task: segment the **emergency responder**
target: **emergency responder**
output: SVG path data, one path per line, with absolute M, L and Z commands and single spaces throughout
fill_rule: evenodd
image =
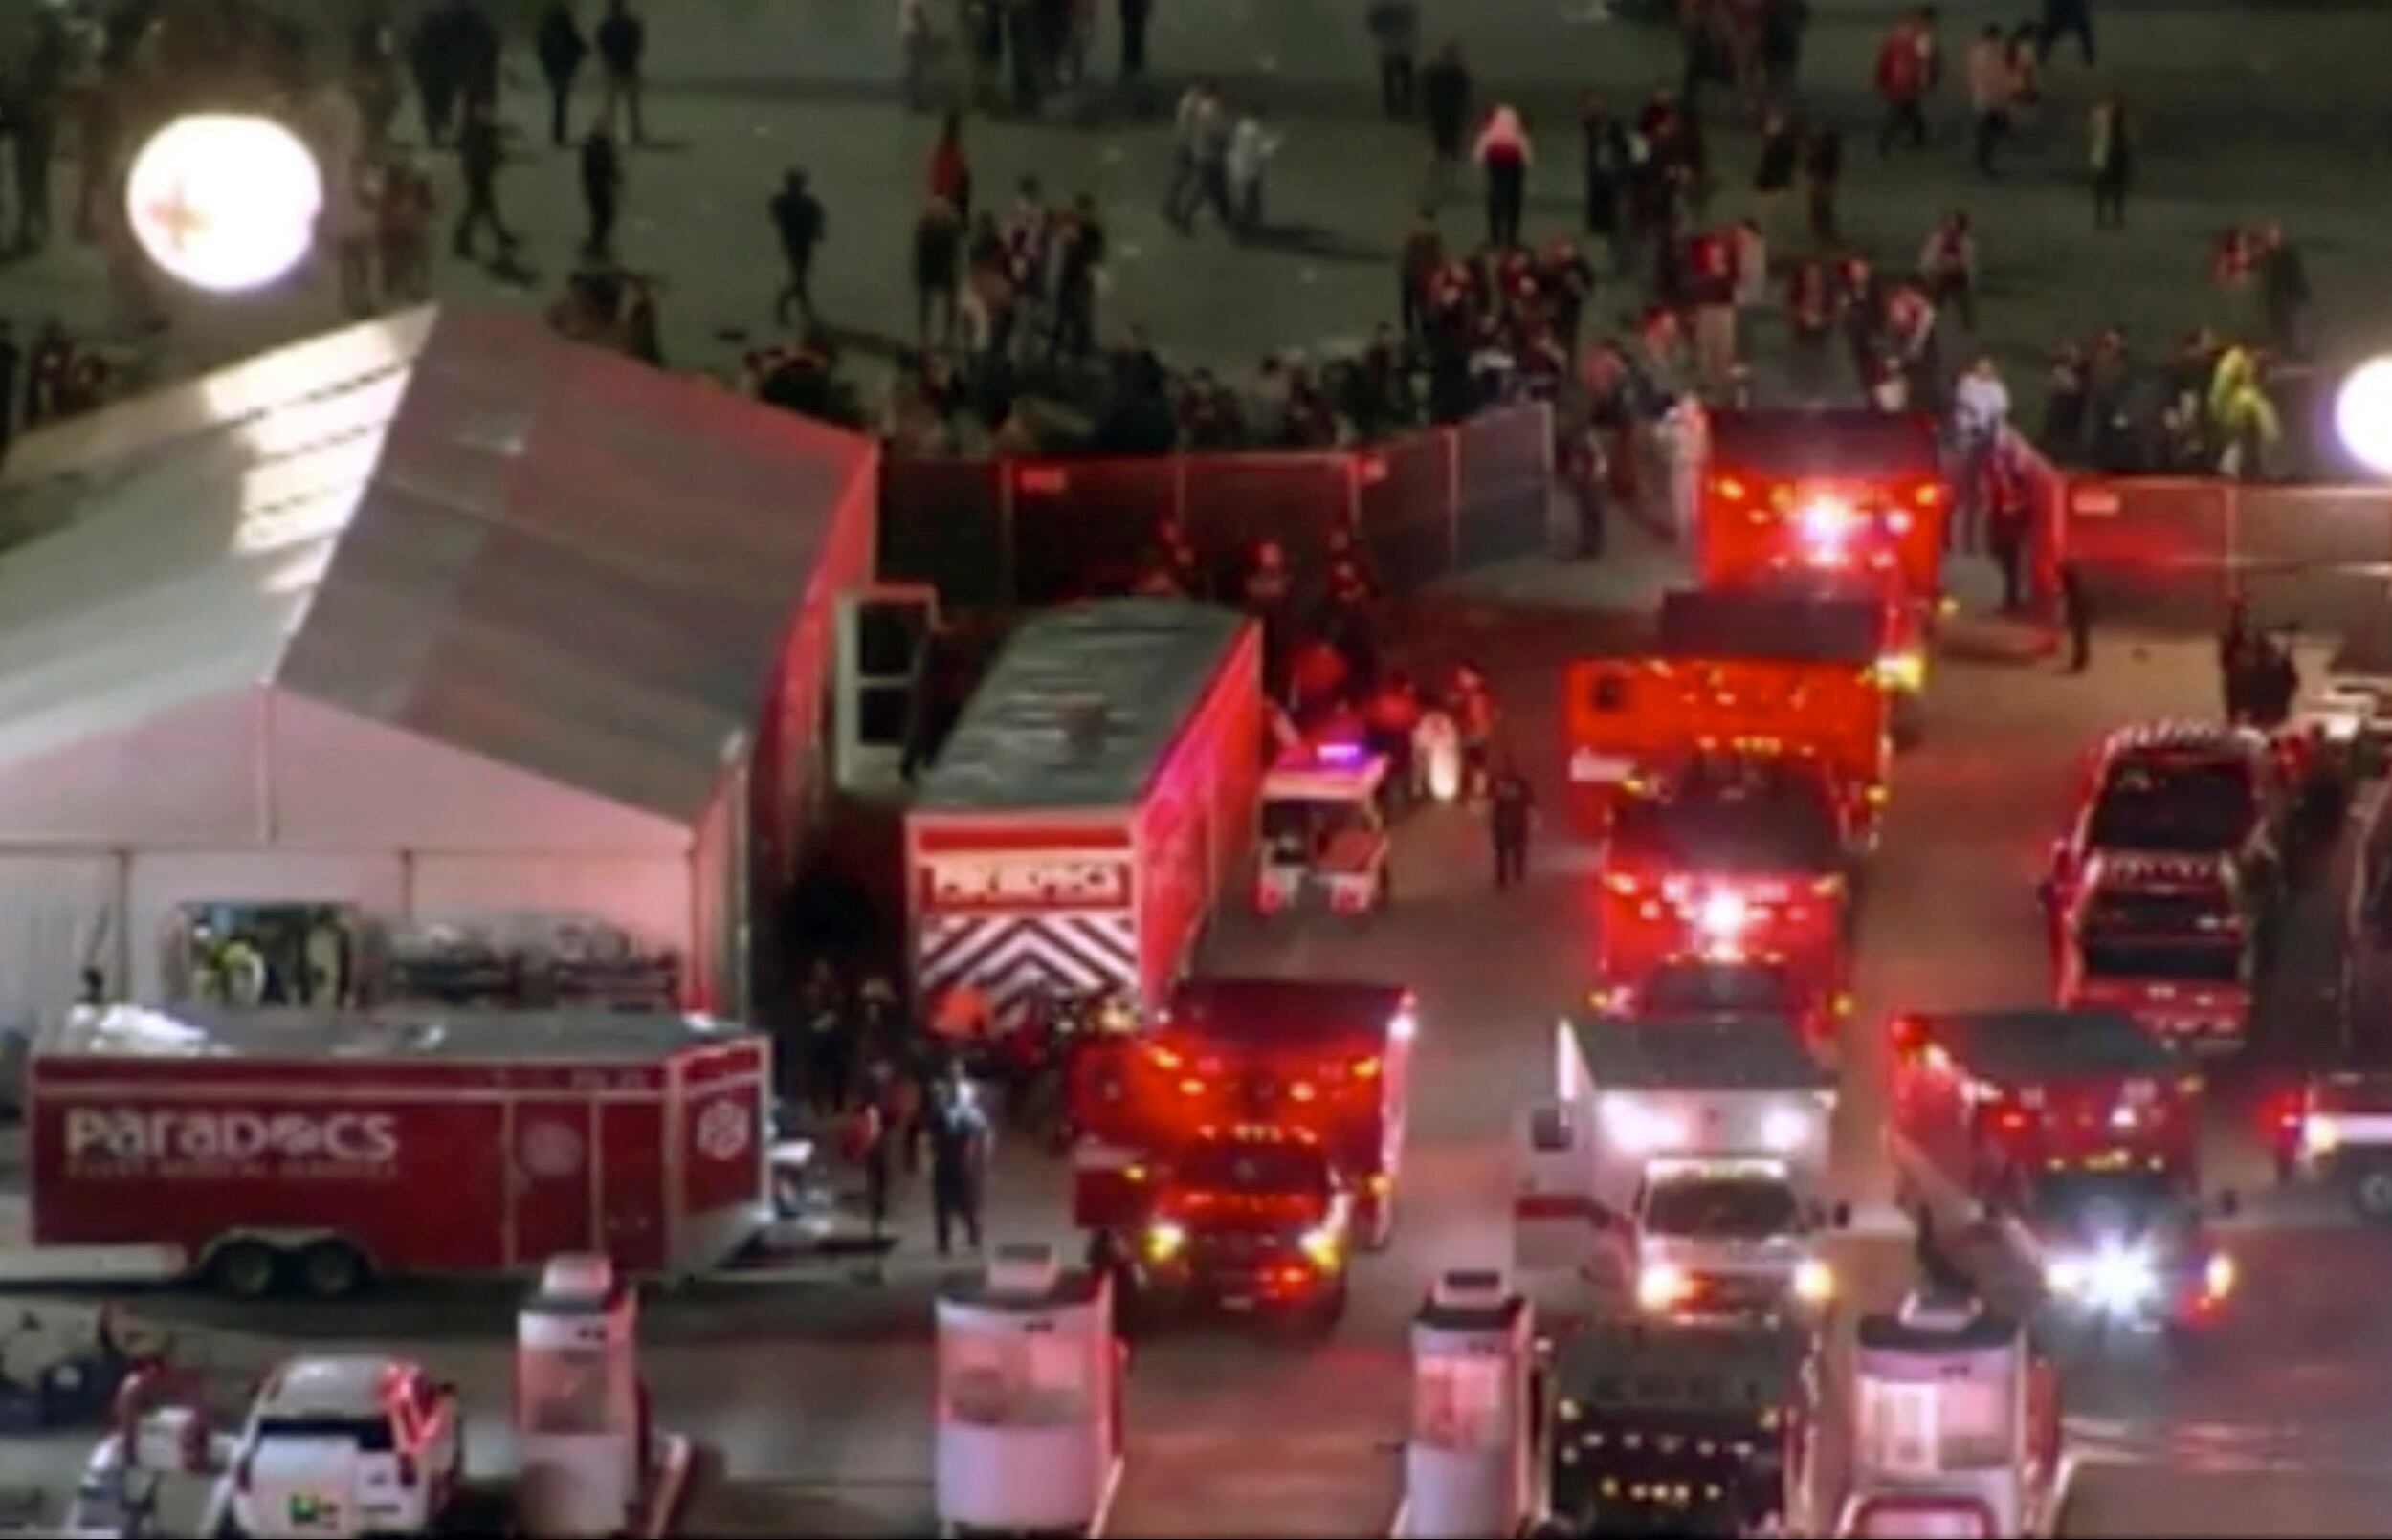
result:
M 1988 543 L 2002 576 L 2004 614 L 2015 614 L 2024 606 L 2026 561 L 2032 531 L 2032 510 L 2026 474 L 2019 455 L 2006 448 L 1988 456 L 1982 483 L 1986 505 Z
M 805 1036 L 806 1089 L 807 1105 L 820 1114 L 836 1113 L 843 1103 L 851 1067 L 852 1032 L 846 1017 L 846 1003 L 835 974 L 827 960 L 817 958 L 803 993 L 800 1017 Z
M 952 1232 L 960 1223 L 969 1250 L 981 1249 L 981 1191 L 988 1152 L 989 1131 L 966 1083 L 955 1076 L 943 1076 L 934 1084 L 928 1133 L 930 1152 L 935 1245 L 941 1257 L 950 1254 Z
M 2078 566 L 2072 561 L 2061 564 L 2058 577 L 2060 605 L 2063 623 L 2068 632 L 2071 650 L 2066 671 L 2074 674 L 2085 673 L 2090 664 L 2091 607 Z
M 1534 807 L 1534 791 L 1514 761 L 1507 757 L 1493 778 L 1490 787 L 1490 825 L 1494 854 L 1495 887 L 1501 891 L 1525 881 Z
M 1412 742 L 1423 710 L 1411 677 L 1401 670 L 1387 671 L 1363 701 L 1362 711 L 1366 743 L 1388 760 L 1390 796 L 1399 803 L 1406 799 L 1412 790 Z
M 892 1177 L 895 1136 L 888 1121 L 888 1089 L 896 1075 L 893 1064 L 886 1060 L 875 1060 L 867 1069 L 856 1104 L 851 1109 L 843 1131 L 844 1154 L 858 1166 L 863 1178 L 866 1214 L 875 1262 L 888 1215 Z
M 2248 715 L 2250 663 L 2252 646 L 2247 600 L 2238 594 L 2230 601 L 2218 642 L 2218 663 L 2225 714 L 2229 724 L 2245 721 Z

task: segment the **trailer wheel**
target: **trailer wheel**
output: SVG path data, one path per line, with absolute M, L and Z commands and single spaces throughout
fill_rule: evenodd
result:
M 369 1266 L 357 1248 L 343 1240 L 327 1240 L 309 1245 L 299 1255 L 297 1265 L 298 1278 L 307 1294 L 321 1301 L 346 1298 L 363 1287 L 369 1278 Z
M 2349 1182 L 2349 1196 L 2353 1208 L 2363 1218 L 2379 1223 L 2392 1222 L 2392 1164 L 2371 1164 L 2355 1172 Z
M 273 1293 L 280 1279 L 282 1257 L 276 1249 L 256 1241 L 236 1241 L 219 1249 L 209 1265 L 210 1282 L 216 1290 L 235 1299 L 255 1300 Z

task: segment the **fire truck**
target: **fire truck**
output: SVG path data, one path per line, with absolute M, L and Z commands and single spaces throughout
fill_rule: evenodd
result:
M 1740 759 L 1776 765 L 1785 775 L 1815 778 L 1834 811 L 1843 839 L 1856 851 L 1871 847 L 1887 790 L 1892 755 L 1889 709 L 1872 656 L 1822 659 L 1690 653 L 1576 660 L 1563 671 L 1566 772 L 1573 815 L 1587 834 L 1601 836 L 1625 800 L 1667 790 L 1698 761 Z
M 2000 1244 L 1973 1261 L 1989 1273 L 1979 1280 L 1997 1303 L 2019 1309 L 2041 1298 L 2049 1283 L 2036 1260 L 2049 1248 L 2033 1238 L 2034 1216 L 2049 1205 L 2036 1183 L 2066 1173 L 2140 1172 L 2161 1177 L 2186 1196 L 2199 1191 L 2199 1121 L 2203 1086 L 2160 1041 L 2119 1011 L 2037 1008 L 2012 1011 L 1904 1015 L 1894 1023 L 1891 1113 L 1886 1136 L 1900 1205 L 1913 1214 L 1928 1241 L 1983 1232 L 1989 1215 Z
M 1850 574 L 1807 573 L 1786 576 L 1762 585 L 1670 591 L 1663 598 L 1657 623 L 1660 651 L 1671 656 L 1749 656 L 1871 667 L 1889 700 L 1889 713 L 1896 735 L 1909 741 L 1918 735 L 1931 633 L 1925 606 L 1888 598 L 1881 586 Z
M 1812 1337 L 1788 1326 L 1753 1323 L 1724 1326 L 1619 1319 L 1586 1324 L 1559 1341 L 1548 1368 L 1547 1523 L 1539 1530 L 1568 1535 L 1783 1533 L 1799 1470 L 1804 1464 L 1820 1370 Z
M 2253 935 L 2263 933 L 2273 917 L 2282 888 L 2282 846 L 2290 809 L 2281 765 L 2268 739 L 2254 731 L 2212 723 L 2169 720 L 2137 724 L 2115 730 L 2089 754 L 2074 810 L 2062 835 L 2054 841 L 2042 895 L 2053 923 L 2074 913 L 2096 856 L 2215 857 L 2229 860 Z
M 1341 1259 L 1347 1244 L 1375 1250 L 1391 1238 L 1405 1132 L 1409 1058 L 1419 1021 L 1413 996 L 1400 987 L 1357 982 L 1217 978 L 1182 982 L 1152 1027 L 1092 1046 L 1075 1064 L 1070 1093 L 1072 1125 L 1080 1133 L 1074 1149 L 1074 1218 L 1098 1250 L 1126 1261 L 1163 1295 L 1237 1306 L 1320 1301 L 1319 1284 L 1341 1299 Z M 1330 1253 L 1340 1259 L 1337 1269 L 1318 1265 Z
M 1787 986 L 1791 1013 L 1825 1027 L 1845 1009 L 1849 984 L 1850 914 L 1844 843 L 1832 801 L 1817 779 L 1783 766 L 1744 764 L 1724 780 L 1699 774 L 1681 781 L 1670 795 L 1634 799 L 1619 806 L 1602 859 L 1597 970 L 1603 987 L 1635 997 L 1661 969 L 1758 965 L 1778 971 Z M 1813 1042 L 1828 1035 L 1815 1025 Z
M 1933 419 L 1924 413 L 1889 414 L 1862 410 L 1719 412 L 1713 416 L 1699 496 L 1696 561 L 1705 587 L 1726 587 L 1806 573 L 1848 574 L 1873 582 L 1890 600 L 1929 608 L 1938 602 L 1948 497 Z
M 2070 911 L 2059 919 L 2055 957 L 2059 1001 L 2063 1006 L 2119 1009 L 2165 1042 L 2188 1049 L 2216 1052 L 2239 1048 L 2247 1039 L 2259 956 L 2251 905 L 2245 899 L 2234 862 L 2219 856 L 2157 856 L 2099 854 L 2087 863 Z
M 1514 1229 L 1518 1265 L 1531 1272 L 1561 1267 L 1631 1296 L 1639 1313 L 1674 1319 L 1808 1318 L 1831 1301 L 1836 1285 L 1822 1243 L 1849 1216 L 1823 1199 L 1835 1080 L 1816 1063 L 1790 1021 L 1701 1019 L 1626 1022 L 1597 1017 L 1563 1021 L 1557 1031 L 1557 1100 L 1531 1111 Z
M 1995 1312 L 1971 1296 L 1915 1293 L 1895 1312 L 1866 1315 L 1857 1323 L 1853 1352 L 1849 1489 L 1832 1530 L 1837 1536 L 1918 1540 L 1986 1540 L 2056 1534 L 2070 1493 L 2075 1463 L 2065 1450 L 2057 1372 L 2021 1319 Z

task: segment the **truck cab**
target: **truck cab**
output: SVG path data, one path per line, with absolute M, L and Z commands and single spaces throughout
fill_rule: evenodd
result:
M 2038 1250 L 2023 1229 L 2039 1179 L 2062 1172 L 2139 1172 L 2169 1180 L 2187 1193 L 2199 1191 L 2199 1129 L 2203 1086 L 2159 1039 L 2119 1011 L 2041 1008 L 2003 1012 L 1915 1014 L 1897 1018 L 1894 1025 L 1891 1111 L 1886 1138 L 1899 1202 L 1935 1237 L 1981 1232 L 1990 1216 L 2002 1244 L 1993 1252 L 1965 1260 L 1992 1299 L 2009 1309 L 2029 1309 L 2047 1283 L 2030 1261 Z
M 1516 1260 L 1524 1272 L 1563 1268 L 1630 1301 L 1635 1311 L 1657 1319 L 1726 1321 L 1810 1316 L 1831 1302 L 1836 1285 L 1823 1244 L 1847 1215 L 1822 1197 L 1835 1083 L 1809 1054 L 1797 1026 L 1781 1019 L 1619 1020 L 1597 1017 L 1562 1023 L 1558 1038 L 1558 1099 L 1531 1111 L 1515 1218 Z
M 1788 968 L 1785 958 L 1768 956 L 1723 959 L 1693 952 L 1668 957 L 1634 980 L 1599 986 L 1593 1000 L 1606 1014 L 1625 1019 L 1777 1019 L 1796 1021 L 1806 1042 L 1824 1056 L 1832 1058 L 1839 1002 L 1821 999 Z
M 1636 1320 L 1589 1323 L 1558 1343 L 1547 1372 L 1546 1525 L 1538 1531 L 1574 1535 L 1731 1535 L 1782 1532 L 1805 1454 L 1820 1373 L 1812 1341 L 1799 1331 L 1762 1325 L 1690 1326 Z
M 2280 1156 L 2292 1174 L 2339 1189 L 2359 1217 L 2380 1223 L 2392 1222 L 2392 1073 L 2378 1071 L 2330 1074 L 2306 1084 L 2287 1120 L 2289 1148 Z
M 1354 1241 L 1364 1249 L 1384 1246 L 1392 1235 L 1405 1141 L 1410 1055 L 1419 1025 L 1417 1002 L 1404 988 L 1362 981 L 1224 978 L 1192 979 L 1176 987 L 1149 1029 L 1091 1045 L 1076 1063 L 1068 1093 L 1071 1124 L 1080 1134 L 1073 1152 L 1075 1222 L 1093 1231 L 1132 1239 L 1153 1210 L 1153 1184 L 1207 1129 L 1265 1127 L 1311 1134 L 1351 1193 Z
M 2238 1283 L 2236 1263 L 2208 1231 L 2208 1211 L 2172 1174 L 2147 1170 L 2051 1170 L 2029 1177 L 2020 1218 L 2049 1301 L 2066 1314 L 2091 1320 L 2193 1331 L 2215 1326 Z M 2236 1205 L 2228 1193 L 2219 1199 L 2219 1212 L 2230 1215 Z
M 2264 736 L 2248 729 L 2204 722 L 2158 721 L 2123 727 L 2107 736 L 2089 755 L 2072 811 L 2054 846 L 2041 893 L 2055 928 L 2073 913 L 2099 856 L 2206 858 L 2229 861 L 2254 933 L 2272 920 L 2281 887 L 2281 849 L 2288 806 L 2279 761 Z
M 1670 795 L 1635 799 L 1621 805 L 1602 857 L 1597 972 L 1607 986 L 1638 992 L 1659 969 L 1688 958 L 1728 966 L 1758 963 L 1780 970 L 1792 988 L 1795 1015 L 1834 1017 L 1841 1010 L 1849 980 L 1849 895 L 1844 869 L 1845 847 L 1830 789 L 1805 768 L 1763 761 L 1716 768 L 1708 763 L 1680 781 Z
M 1232 1311 L 1287 1311 L 1325 1329 L 1341 1317 L 1347 1298 L 1346 1265 L 1356 1241 L 1354 1193 L 1318 1136 L 1304 1130 L 1261 1126 L 1204 1131 L 1159 1176 L 1134 1263 L 1134 1296 L 1141 1312 L 1156 1316 L 1203 1305 Z
M 2235 864 L 2222 857 L 2103 855 L 2091 860 L 2060 929 L 2056 965 L 2060 1004 L 2121 1010 L 2166 1042 L 2194 1051 L 2231 1051 L 2247 1041 L 2259 954 L 2252 909 L 2242 891 Z
M 1390 838 L 1384 808 L 1386 758 L 1351 743 L 1340 740 L 1296 745 L 1267 773 L 1261 788 L 1254 907 L 1265 917 L 1290 913 L 1315 897 L 1333 913 L 1359 916 L 1378 912 L 1391 896 Z
M 1746 655 L 1869 669 L 1887 698 L 1894 731 L 1907 740 L 1916 737 L 1928 664 L 1932 615 L 1900 588 L 1858 574 L 1812 572 L 1730 587 L 1670 591 L 1663 596 L 1656 627 L 1661 653 L 1673 656 Z
M 2058 1376 L 2050 1359 L 2032 1341 L 2024 1321 L 1993 1311 L 1971 1296 L 1916 1293 L 1891 1313 L 1864 1315 L 1857 1324 L 1852 1357 L 1850 1480 L 1833 1532 L 1845 1536 L 1947 1536 L 2020 1537 L 2055 1535 L 2071 1484 L 2073 1463 L 2064 1456 Z
M 1939 595 L 1948 495 L 1934 422 L 1926 413 L 1882 413 L 1853 410 L 1722 411 L 1713 415 L 1697 510 L 1697 564 L 1705 587 L 1722 587 L 1817 573 L 1852 575 L 1877 583 L 1889 594 L 1932 606 Z

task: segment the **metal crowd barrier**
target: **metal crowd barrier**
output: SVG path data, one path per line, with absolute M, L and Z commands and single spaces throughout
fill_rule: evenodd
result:
M 971 460 L 884 458 L 881 487 L 879 573 L 885 580 L 928 583 L 956 608 L 1037 606 L 1128 586 L 1151 557 L 1158 523 L 1176 518 L 1207 566 L 1225 582 L 1258 540 L 1279 542 L 1299 573 L 1318 574 L 1332 530 L 1350 529 L 1386 589 L 1406 593 L 1453 572 L 1537 553 L 1545 548 L 1553 471 L 1550 408 L 1526 403 L 1354 450 L 1281 452 L 1187 452 L 1150 457 Z

